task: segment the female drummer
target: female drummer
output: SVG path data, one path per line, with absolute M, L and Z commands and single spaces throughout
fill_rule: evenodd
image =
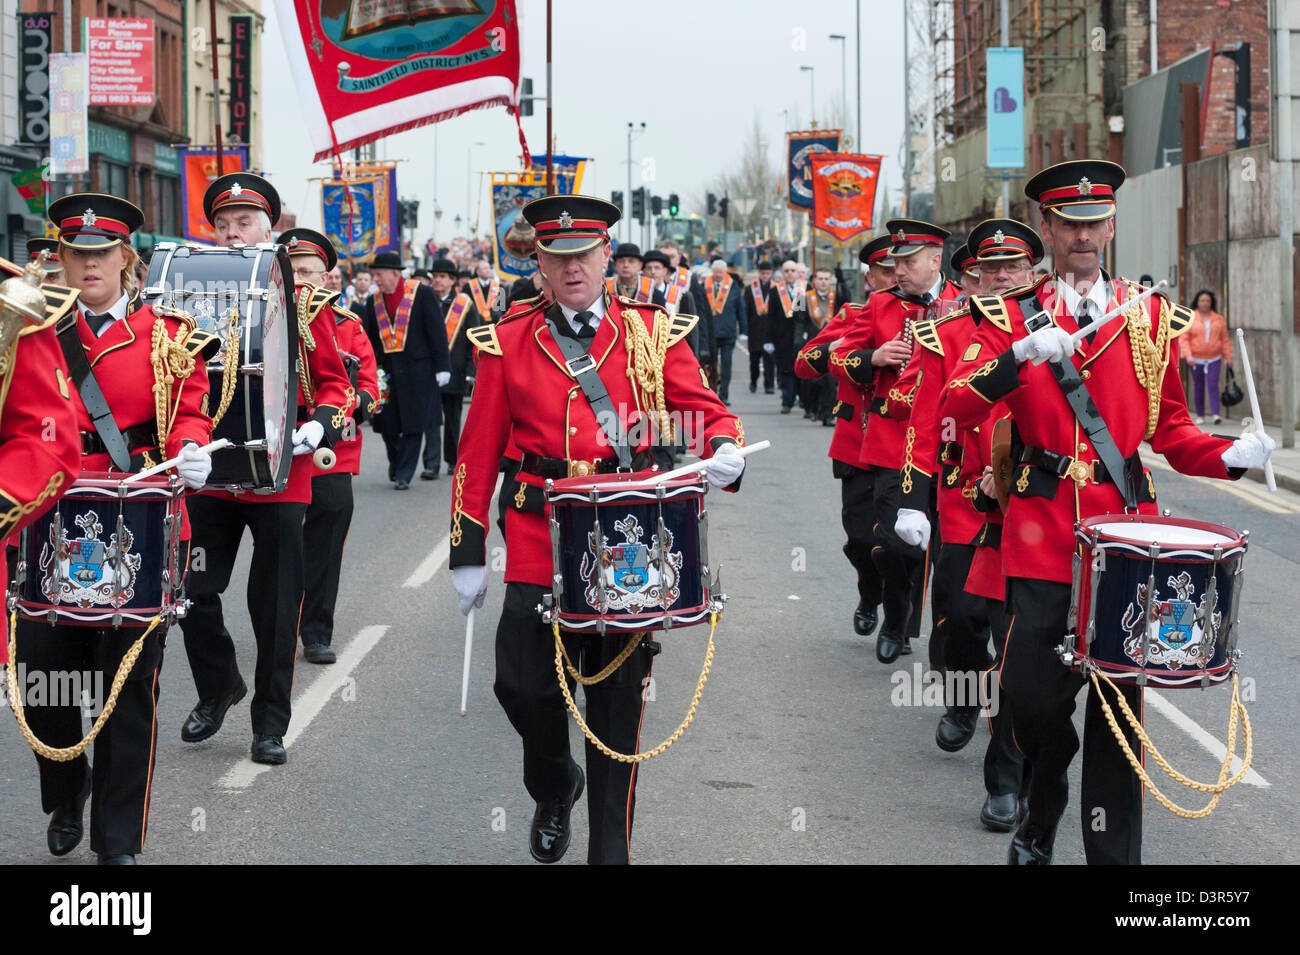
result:
M 141 210 L 123 199 L 100 194 L 72 194 L 52 202 L 48 214 L 58 228 L 67 285 L 81 290 L 76 320 L 60 330 L 60 341 L 71 375 L 67 386 L 77 413 L 84 472 L 132 473 L 180 455 L 176 472 L 191 491 L 203 485 L 211 467 L 208 454 L 198 449 L 210 440 L 211 423 L 204 409 L 209 385 L 205 365 L 219 344 L 183 313 L 143 304 L 133 282 L 137 258 L 129 236 L 144 223 Z M 56 857 L 70 853 L 82 839 L 84 803 L 91 798 L 91 846 L 101 864 L 133 864 L 144 840 L 155 747 L 159 674 L 165 623 L 149 634 L 95 743 L 93 774 L 84 752 L 61 762 L 38 755 L 43 810 L 51 814 L 47 846 Z M 18 659 L 26 666 L 27 686 L 48 686 L 49 693 L 25 700 L 27 721 L 36 738 L 51 747 L 84 749 L 82 698 L 61 699 L 57 687 L 109 687 L 125 653 L 141 635 L 142 627 L 94 628 L 21 620 L 17 632 Z M 105 404 L 112 415 L 97 426 L 88 410 Z M 188 529 L 183 520 L 181 539 L 188 540 Z M 106 700 L 94 700 L 95 714 Z

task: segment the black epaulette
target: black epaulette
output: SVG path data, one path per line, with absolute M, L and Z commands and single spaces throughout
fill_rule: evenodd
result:
M 938 320 L 926 319 L 913 323 L 913 337 L 925 348 L 938 355 L 942 356 L 944 352 L 937 331 Z
M 321 311 L 327 306 L 331 305 L 340 297 L 341 293 L 307 283 L 302 283 L 306 288 L 310 289 L 307 308 L 308 322 L 314 321 Z
M 668 315 L 665 311 L 664 315 L 668 319 L 667 331 L 669 347 L 684 339 L 696 326 L 699 320 L 698 316 L 678 314 Z
M 361 319 L 357 314 L 335 303 L 333 306 L 336 318 L 336 324 L 340 325 L 349 320 L 355 321 L 360 323 Z
M 502 358 L 503 352 L 496 331 L 496 325 L 491 323 L 473 327 L 466 331 L 466 336 L 474 347 L 480 352 Z
M 1195 313 L 1193 309 L 1184 305 L 1171 303 L 1170 326 L 1170 337 L 1177 337 L 1188 330 L 1194 321 Z
M 210 361 L 221 349 L 221 339 L 215 335 L 200 329 L 192 329 L 185 340 L 184 348 L 190 355 L 202 358 L 205 362 Z
M 156 303 L 150 306 L 154 315 L 179 321 L 192 331 L 197 328 L 197 321 L 186 311 L 169 306 Z
M 1012 296 L 1009 291 L 1006 296 L 990 295 L 976 295 L 971 297 L 969 301 L 969 310 L 973 317 L 981 321 L 987 319 L 996 327 L 1008 333 L 1012 331 L 1005 299 Z
M 74 321 L 76 316 L 75 306 L 80 292 L 76 289 L 43 283 L 40 288 L 45 298 L 45 318 L 39 325 L 26 327 L 19 334 L 28 334 L 55 325 L 65 316 L 71 314 Z

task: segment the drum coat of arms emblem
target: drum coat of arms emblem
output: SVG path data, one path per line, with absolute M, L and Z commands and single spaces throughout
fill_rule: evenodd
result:
M 1123 644 L 1126 655 L 1137 664 L 1143 665 L 1144 647 L 1148 654 L 1147 664 L 1154 664 L 1176 669 L 1183 667 L 1207 667 L 1213 659 L 1222 624 L 1222 616 L 1216 595 L 1212 606 L 1208 605 L 1209 594 L 1204 594 L 1195 602 L 1195 588 L 1189 573 L 1184 573 L 1167 578 L 1167 584 L 1174 589 L 1174 599 L 1161 598 L 1158 589 L 1151 597 L 1150 618 L 1144 621 L 1144 608 L 1147 603 L 1146 583 L 1139 584 L 1134 602 L 1129 604 L 1121 623 L 1127 635 Z
M 141 555 L 130 553 L 135 537 L 125 525 L 106 540 L 101 539 L 104 528 L 94 510 L 74 517 L 84 536 L 71 539 L 62 522 L 57 520 L 50 524 L 49 540 L 43 543 L 40 560 L 42 594 L 53 604 L 74 604 L 79 607 L 104 606 L 122 607 L 134 597 L 136 576 L 141 566 Z
M 678 600 L 683 556 L 679 551 L 673 551 L 674 539 L 671 531 L 664 529 L 662 541 L 654 536 L 648 544 L 643 540 L 645 532 L 635 516 L 629 514 L 625 519 L 614 522 L 614 529 L 623 536 L 623 541 L 611 544 L 607 537 L 597 542 L 595 530 L 587 534 L 588 548 L 582 559 L 580 574 L 586 584 L 584 597 L 589 606 L 602 613 L 614 610 L 636 613 L 651 607 L 669 608 Z

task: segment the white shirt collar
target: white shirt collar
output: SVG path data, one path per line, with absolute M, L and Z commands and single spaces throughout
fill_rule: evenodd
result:
M 932 301 L 937 301 L 940 297 L 944 287 L 944 279 L 942 273 L 935 284 L 929 291 Z
M 107 314 L 112 315 L 112 320 L 103 324 L 100 329 L 97 337 L 101 336 L 117 321 L 127 317 L 129 302 L 129 294 L 124 292 L 120 298 L 107 310 Z M 92 312 L 85 304 L 79 301 L 78 306 L 83 318 L 91 314 L 106 314 Z
M 599 325 L 599 320 L 603 319 L 606 310 L 603 289 L 601 293 L 597 298 L 586 310 L 592 313 L 598 321 L 596 325 Z M 575 332 L 579 330 L 580 326 L 575 320 L 578 311 L 561 304 L 560 307 L 563 315 L 573 328 Z
M 1096 313 L 1093 320 L 1101 317 L 1107 310 L 1111 295 L 1109 281 L 1104 272 L 1100 272 L 1097 280 L 1089 290 L 1087 297 L 1096 305 Z M 1056 282 L 1056 287 L 1071 315 L 1077 317 L 1080 304 L 1083 298 L 1078 291 L 1058 275 Z

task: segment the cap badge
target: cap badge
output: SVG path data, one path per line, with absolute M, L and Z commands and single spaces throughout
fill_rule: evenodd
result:
M 290 248 L 296 248 L 299 244 L 299 238 L 296 236 L 290 238 L 289 245 Z
M 82 224 L 89 227 L 95 225 L 97 221 L 97 217 L 93 210 L 87 207 L 81 217 Z
M 573 227 L 573 218 L 568 211 L 563 211 L 558 220 L 560 228 L 569 229 Z
M 900 227 L 896 233 L 895 232 L 894 238 L 897 243 L 903 243 L 906 239 L 906 233 L 904 229 Z
M 236 181 L 232 186 L 229 193 L 233 196 L 237 196 L 241 195 L 244 190 L 242 186 Z
M 1091 182 L 1085 177 L 1080 179 L 1078 186 L 1078 190 L 1081 195 L 1088 195 L 1092 192 L 1093 186 Z
M 1005 233 L 1000 229 L 998 229 L 993 236 L 995 243 L 1000 245 L 1004 243 L 1006 239 Z

